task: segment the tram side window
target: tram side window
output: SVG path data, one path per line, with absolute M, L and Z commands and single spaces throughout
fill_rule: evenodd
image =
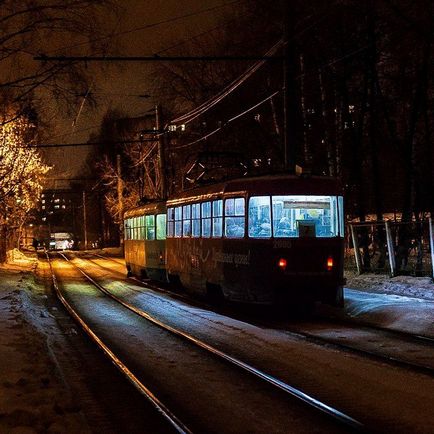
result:
M 192 237 L 196 238 L 200 237 L 201 232 L 200 229 L 200 222 L 201 224 L 200 217 L 200 204 L 198 203 L 196 204 L 192 204 L 191 207 L 192 227 Z
M 132 240 L 133 240 L 133 218 L 130 218 L 129 221 L 129 239 Z
M 175 231 L 174 233 L 175 237 L 181 237 L 182 235 L 182 208 L 181 206 L 175 208 Z
M 191 235 L 191 205 L 187 205 L 183 206 L 183 237 L 190 237 Z
M 212 202 L 212 237 L 214 238 L 218 238 L 222 236 L 223 216 L 223 201 L 221 200 L 216 200 Z
M 130 239 L 133 240 L 134 240 L 134 218 L 130 218 L 129 221 L 130 219 Z
M 175 217 L 174 208 L 168 208 L 167 213 L 167 237 L 173 237 L 174 235 L 174 223 Z
M 288 195 L 284 196 L 272 196 L 273 216 L 273 233 L 275 237 L 333 237 L 337 236 L 337 223 L 335 217 L 337 213 L 336 201 L 333 201 L 331 196 L 326 196 L 308 195 L 304 196 L 300 195 Z
M 139 238 L 140 240 L 144 240 L 145 238 L 145 227 L 146 223 L 145 220 L 145 216 L 141 216 L 140 218 L 139 216 Z
M 231 198 L 225 200 L 225 237 L 232 238 L 243 238 L 245 231 L 245 205 L 244 198 Z
M 205 238 L 210 238 L 211 234 L 211 202 L 205 202 L 201 204 L 202 218 L 201 223 L 202 221 L 202 237 Z
M 254 238 L 271 238 L 271 215 L 270 196 L 258 196 L 256 197 L 251 197 L 249 201 L 248 224 L 248 236 Z
M 158 240 L 162 240 L 166 239 L 166 214 L 158 214 L 156 217 L 156 239 Z
M 124 236 L 125 240 L 127 240 L 131 239 L 130 234 L 130 219 L 125 219 L 124 224 Z
M 149 240 L 154 240 L 155 238 L 155 216 L 153 215 L 147 215 L 146 218 L 146 239 Z
M 133 238 L 134 240 L 138 240 L 138 217 L 134 217 L 133 220 Z

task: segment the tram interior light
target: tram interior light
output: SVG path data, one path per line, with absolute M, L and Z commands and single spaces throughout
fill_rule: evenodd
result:
M 327 259 L 327 270 L 330 271 L 332 270 L 334 264 L 333 261 L 333 257 L 329 256 Z
M 279 258 L 278 264 L 279 268 L 282 268 L 280 269 L 285 270 L 287 265 L 287 263 L 286 259 L 282 258 L 280 260 Z

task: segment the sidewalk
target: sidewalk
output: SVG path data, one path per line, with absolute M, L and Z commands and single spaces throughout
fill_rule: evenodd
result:
M 44 287 L 38 283 L 33 273 L 37 260 L 24 257 L 18 253 L 13 264 L 0 267 L 0 433 L 11 434 L 60 433 L 78 433 L 89 432 L 77 405 L 75 405 L 65 384 L 63 384 L 54 360 L 50 355 L 50 334 L 59 333 L 56 324 L 44 305 L 45 298 Z

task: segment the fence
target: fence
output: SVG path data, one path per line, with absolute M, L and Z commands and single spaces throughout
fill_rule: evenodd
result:
M 348 225 L 345 254 L 345 265 L 347 270 L 354 270 L 361 274 L 365 272 L 386 273 L 392 276 L 401 275 L 426 276 L 434 277 L 434 233 L 432 221 L 430 217 L 428 220 L 408 222 L 385 221 L 379 222 L 352 223 Z

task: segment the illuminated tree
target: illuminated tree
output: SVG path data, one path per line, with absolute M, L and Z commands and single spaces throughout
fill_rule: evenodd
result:
M 17 116 L 11 112 L 0 117 L 0 226 L 2 238 L 0 245 L 0 263 L 5 261 L 6 248 L 10 245 L 19 229 L 24 223 L 28 214 L 35 206 L 42 188 L 42 181 L 44 176 L 50 168 L 43 163 L 40 156 L 35 148 L 30 147 L 32 142 L 37 136 L 35 125 L 23 116 Z

